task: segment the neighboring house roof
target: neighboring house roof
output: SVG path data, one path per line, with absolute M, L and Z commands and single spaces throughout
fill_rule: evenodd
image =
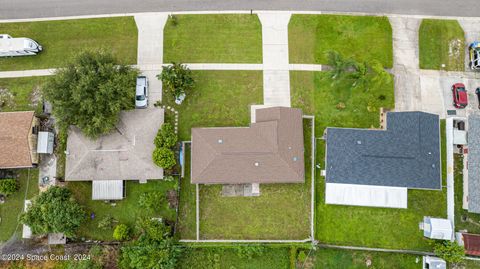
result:
M 263 183 L 299 183 L 304 182 L 304 153 L 302 113 L 300 109 L 281 107 L 262 108 L 256 111 L 255 122 L 248 127 L 234 128 L 230 127 L 214 128 L 192 128 L 192 183 L 218 184 Z
M 468 134 L 467 132 L 468 140 L 468 211 L 475 213 L 480 213 L 480 114 L 471 114 L 468 118 Z
M 128 111 L 122 111 L 120 117 L 116 130 L 109 134 L 101 137 L 95 140 L 92 140 L 83 135 L 80 129 L 74 126 L 70 127 L 67 142 L 66 169 L 65 179 L 73 181 L 76 180 L 134 180 L 157 179 L 163 178 L 163 169 L 155 165 L 152 160 L 152 153 L 154 149 L 154 139 L 163 122 L 164 111 L 161 109 L 153 108 L 151 109 L 139 109 Z
M 465 253 L 469 255 L 480 256 L 480 235 L 474 234 L 462 233 L 464 247 L 465 249 Z
M 440 125 L 438 115 L 421 112 L 388 112 L 387 117 L 387 123 L 386 130 L 357 129 L 339 128 L 327 128 L 326 139 L 327 146 L 326 169 L 326 183 L 335 183 L 401 187 L 424 189 L 441 189 Z
M 32 167 L 32 150 L 29 140 L 29 136 L 32 132 L 32 123 L 34 119 L 34 111 L 26 111 L 24 112 L 4 112 L 0 113 L 0 168 L 15 168 Z

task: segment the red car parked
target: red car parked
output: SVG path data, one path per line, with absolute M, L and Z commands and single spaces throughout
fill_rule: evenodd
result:
M 468 96 L 465 87 L 466 86 L 462 83 L 457 83 L 452 86 L 452 90 L 454 105 L 457 108 L 465 108 L 468 104 Z

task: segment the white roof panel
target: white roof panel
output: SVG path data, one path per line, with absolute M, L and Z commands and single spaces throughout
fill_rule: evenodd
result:
M 386 207 L 387 208 L 407 208 L 407 188 L 363 185 L 350 184 L 326 183 L 326 189 L 325 200 L 327 204 L 349 205 L 354 206 Z
M 92 182 L 92 200 L 119 200 L 123 199 L 123 180 L 96 180 Z

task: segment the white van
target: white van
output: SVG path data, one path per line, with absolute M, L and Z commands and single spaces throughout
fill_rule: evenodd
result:
M 42 51 L 42 47 L 35 41 L 29 38 L 23 38 L 25 37 L 18 38 L 14 38 L 9 35 L 5 34 L 0 34 L 0 57 L 7 57 L 20 56 L 35 55 L 41 51 Z
M 136 80 L 136 93 L 135 104 L 136 108 L 147 108 L 148 106 L 148 81 L 147 77 L 143 76 L 138 76 Z

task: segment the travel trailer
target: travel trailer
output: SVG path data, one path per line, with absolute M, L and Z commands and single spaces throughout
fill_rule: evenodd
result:
M 19 37 L 21 38 L 14 38 L 9 35 L 5 34 L 0 34 L 0 57 L 7 57 L 20 56 L 35 55 L 41 51 L 42 51 L 42 47 L 35 41 L 29 38 Z

